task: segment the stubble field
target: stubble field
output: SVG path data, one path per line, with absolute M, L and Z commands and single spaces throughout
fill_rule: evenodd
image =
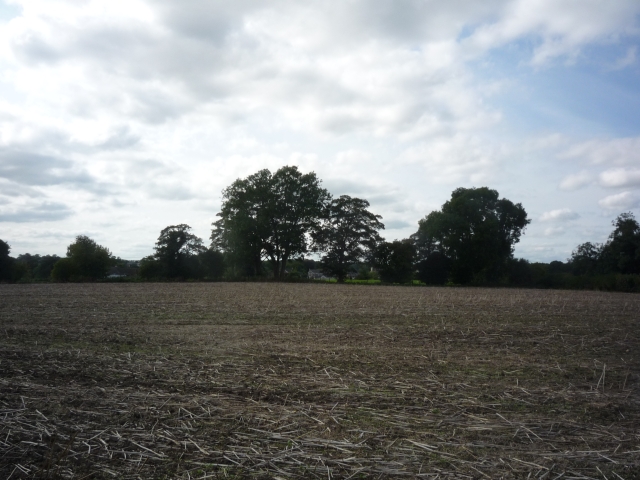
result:
M 423 478 L 640 479 L 640 295 L 588 292 L 299 284 L 215 284 L 150 284 L 0 285 L 0 478 L 178 478 Z

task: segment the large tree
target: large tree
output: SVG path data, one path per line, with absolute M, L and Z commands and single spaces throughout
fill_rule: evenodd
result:
M 160 264 L 163 275 L 169 278 L 190 278 L 198 276 L 197 270 L 199 262 L 197 257 L 206 250 L 201 239 L 192 233 L 190 225 L 182 224 L 169 226 L 163 229 L 155 245 L 155 259 Z
M 381 216 L 373 214 L 368 210 L 369 202 L 365 200 L 344 195 L 334 199 L 327 205 L 322 223 L 318 229 L 312 233 L 314 250 L 323 253 L 322 261 L 325 268 L 337 278 L 338 282 L 343 282 L 346 277 L 349 267 L 354 263 L 364 261 L 382 239 L 377 232 L 385 227 L 380 221 Z
M 10 256 L 10 245 L 6 242 L 0 239 L 0 281 L 11 281 L 12 279 L 13 260 Z
M 602 269 L 607 272 L 627 274 L 640 274 L 640 225 L 631 212 L 620 214 L 611 224 L 615 227 L 608 240 L 602 248 L 601 257 Z
M 113 257 L 108 249 L 98 244 L 86 235 L 79 235 L 72 244 L 68 245 L 66 258 L 61 259 L 56 262 L 51 272 L 52 278 L 58 281 L 81 280 L 97 280 L 105 277 L 108 269 L 113 264 Z
M 219 220 L 215 222 L 212 234 L 212 246 L 225 252 L 232 262 L 243 267 L 244 273 L 261 274 L 262 258 L 269 260 L 275 279 L 284 277 L 287 262 L 290 258 L 307 253 L 309 244 L 309 234 L 318 227 L 324 208 L 330 197 L 329 193 L 320 186 L 320 181 L 314 173 L 303 174 L 294 166 L 284 166 L 273 174 L 268 170 L 262 170 L 244 179 L 238 179 L 229 187 L 223 191 L 223 202 Z
M 447 274 L 456 283 L 475 283 L 494 282 L 506 274 L 507 260 L 512 258 L 514 247 L 530 221 L 525 210 L 520 203 L 516 204 L 505 198 L 500 199 L 497 191 L 484 187 L 479 188 L 458 188 L 452 192 L 451 199 L 444 204 L 441 210 L 432 212 L 419 222 L 419 230 L 412 236 L 418 252 L 418 262 L 429 263 L 431 256 L 446 257 L 448 261 L 437 262 L 440 269 L 444 266 L 451 269 Z M 439 278 L 445 278 L 440 273 Z
M 569 260 L 573 273 L 577 275 L 607 274 L 611 273 L 632 274 L 640 274 L 640 225 L 630 211 L 619 215 L 611 224 L 615 227 L 605 244 L 595 244 L 588 242 L 578 245 Z

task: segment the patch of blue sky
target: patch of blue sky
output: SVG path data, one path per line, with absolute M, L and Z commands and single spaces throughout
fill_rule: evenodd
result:
M 22 12 L 22 8 L 18 5 L 6 2 L 5 0 L 0 0 L 0 21 L 7 21 L 13 18 L 20 16 Z
M 491 52 L 483 58 L 470 65 L 478 79 L 483 82 L 500 82 L 505 86 L 491 99 L 491 103 L 503 112 L 510 129 L 514 129 L 520 133 L 537 133 L 560 132 L 580 137 L 591 136 L 634 136 L 640 134 L 640 57 L 640 49 L 634 39 L 613 44 L 592 46 L 583 49 L 575 59 L 564 57 L 557 58 L 542 66 L 532 66 L 529 62 L 538 43 L 535 39 L 523 39 Z

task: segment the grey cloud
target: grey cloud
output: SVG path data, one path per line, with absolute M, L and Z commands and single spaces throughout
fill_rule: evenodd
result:
M 179 185 L 170 185 L 154 184 L 146 187 L 146 191 L 151 198 L 166 200 L 174 200 L 179 201 L 190 200 L 198 196 L 190 189 Z
M 375 188 L 361 183 L 348 180 L 338 179 L 330 179 L 326 180 L 323 180 L 323 187 L 330 191 L 334 196 L 347 195 L 351 195 L 375 191 Z
M 135 97 L 132 97 L 133 103 L 132 114 L 150 124 L 160 124 L 178 117 L 187 111 L 193 106 L 188 102 L 182 101 L 177 94 L 172 95 L 168 92 L 157 89 L 147 88 L 138 88 Z
M 373 205 L 389 205 L 397 203 L 400 199 L 400 195 L 396 193 L 378 193 L 368 197 L 369 202 Z
M 14 40 L 11 46 L 14 53 L 17 57 L 26 62 L 32 64 L 49 63 L 54 63 L 60 60 L 64 55 L 52 46 L 40 33 L 32 31 L 24 34 L 19 38 Z
M 401 229 L 409 227 L 414 226 L 414 225 L 405 221 L 399 220 L 393 220 L 389 221 L 383 221 L 387 230 L 392 229 Z
M 94 147 L 99 150 L 115 150 L 126 149 L 134 146 L 139 143 L 140 137 L 131 133 L 129 127 L 125 126 L 119 128 L 103 142 Z
M 242 28 L 244 15 L 265 7 L 264 3 L 253 0 L 235 0 L 231 2 L 226 2 L 203 0 L 185 0 L 178 3 L 170 0 L 160 1 L 162 17 L 166 26 L 179 33 L 186 36 L 215 43 L 222 43 L 229 34 Z
M 8 150 L 0 150 L 0 178 L 4 178 L 20 184 L 36 186 L 42 186 L 64 184 L 91 184 L 95 182 L 93 178 L 84 172 L 76 171 L 72 162 L 68 160 L 28 152 Z
M 100 20 L 89 20 L 83 23 L 81 27 L 72 29 L 67 25 L 57 23 L 52 19 L 48 19 L 50 25 L 56 34 L 54 39 L 45 38 L 42 33 L 31 30 L 23 33 L 20 37 L 14 39 L 11 45 L 12 50 L 17 57 L 29 63 L 54 63 L 86 57 L 97 59 L 112 71 L 117 69 L 127 58 L 131 58 L 131 54 L 153 45 L 156 41 L 144 25 L 130 22 L 116 25 L 107 23 Z
M 43 193 L 35 189 L 30 187 L 5 180 L 0 181 L 0 196 L 5 196 L 9 198 L 24 197 L 34 198 L 38 198 L 45 197 Z
M 71 216 L 74 212 L 65 205 L 58 203 L 44 203 L 39 205 L 6 212 L 0 210 L 0 222 L 4 222 L 27 223 L 32 222 L 55 221 L 62 220 Z

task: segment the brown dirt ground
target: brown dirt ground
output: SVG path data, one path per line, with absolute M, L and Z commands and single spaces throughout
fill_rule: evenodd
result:
M 0 285 L 0 478 L 142 478 L 433 478 L 640 479 L 640 295 L 590 292 L 301 284 L 134 284 Z

